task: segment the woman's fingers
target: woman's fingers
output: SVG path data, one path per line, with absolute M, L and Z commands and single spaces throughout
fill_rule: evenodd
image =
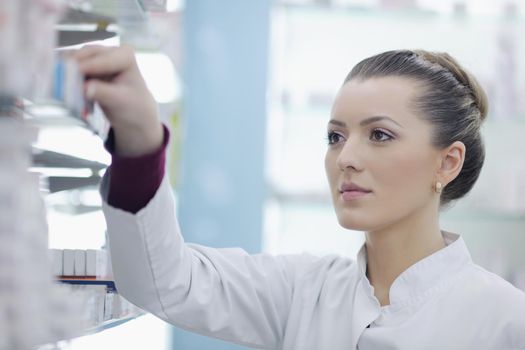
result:
M 87 98 L 98 103 L 111 124 L 116 136 L 116 148 L 118 153 L 127 156 L 135 156 L 146 154 L 159 147 L 163 138 L 163 130 L 157 115 L 157 106 L 142 77 L 138 68 L 132 48 L 128 46 L 118 47 L 89 46 L 81 49 L 70 57 L 76 60 L 80 71 L 86 76 L 85 93 Z
M 82 60 L 111 49 L 111 47 L 99 45 L 86 45 L 81 48 L 77 50 L 68 51 L 67 54 L 71 57 L 77 60 Z
M 86 97 L 91 100 L 97 101 L 103 108 L 107 106 L 118 103 L 119 97 L 119 88 L 110 83 L 99 80 L 90 80 L 86 82 Z
M 117 75 L 131 68 L 135 65 L 135 60 L 133 52 L 131 48 L 124 46 L 123 47 L 99 48 L 93 48 L 86 52 L 81 54 L 77 59 L 80 71 L 86 75 L 90 76 L 105 75 L 103 76 L 112 75 Z

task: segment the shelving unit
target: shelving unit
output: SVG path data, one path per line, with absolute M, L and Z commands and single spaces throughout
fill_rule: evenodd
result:
M 147 26 L 147 17 L 143 3 L 136 0 L 119 0 L 105 1 L 91 0 L 86 2 L 88 10 L 70 8 L 65 17 L 57 27 L 59 34 L 59 47 L 75 45 L 98 40 L 102 40 L 141 29 Z M 84 169 L 90 171 L 91 175 L 87 177 L 47 176 L 49 193 L 98 187 L 103 172 L 108 164 L 101 159 L 88 159 L 50 150 L 40 150 L 34 149 L 33 165 L 37 167 L 50 168 Z M 90 326 L 78 333 L 79 336 L 91 335 L 123 324 L 141 316 L 145 313 L 118 296 L 114 281 L 86 278 L 59 277 L 58 281 L 63 284 L 82 286 L 105 286 L 108 293 L 115 294 L 114 298 L 120 298 L 120 303 L 126 304 L 127 311 L 121 315 L 104 320 L 96 325 Z M 54 127 L 63 128 L 72 127 L 89 129 L 87 125 L 61 106 L 52 103 L 33 104 L 30 109 L 36 122 L 48 127 Z M 52 107 L 62 109 L 62 113 L 42 113 L 42 109 Z M 86 31 L 89 26 L 95 30 Z
M 100 180 L 109 162 L 107 155 L 103 154 L 102 138 L 95 136 L 85 123 L 68 107 L 40 93 L 32 93 L 30 72 L 23 72 L 24 76 L 21 83 L 13 88 L 10 83 L 16 75 L 0 78 L 0 122 L 4 132 L 12 127 L 14 139 L 26 140 L 26 133 L 33 135 L 33 146 L 29 140 L 19 146 L 20 151 L 11 156 L 18 164 L 18 175 L 4 167 L 0 169 L 0 176 L 19 181 L 19 185 L 9 188 L 4 186 L 0 194 L 4 198 L 22 198 L 27 201 L 55 195 L 59 192 L 66 193 L 98 188 Z M 39 296 L 33 300 L 40 303 L 36 309 L 28 309 L 31 313 L 14 310 L 20 302 L 5 298 L 17 298 L 16 294 L 7 295 L 0 290 L 0 350 L 12 350 L 32 348 L 38 344 L 47 344 L 73 337 L 89 335 L 115 327 L 139 317 L 145 313 L 118 296 L 114 282 L 110 280 L 71 278 L 54 279 L 50 273 L 51 269 L 46 245 L 48 236 L 41 236 L 46 230 L 45 210 L 42 206 L 44 216 L 38 217 L 42 221 L 28 220 L 20 230 L 35 230 L 39 232 L 26 232 L 40 235 L 40 243 L 31 243 L 35 250 L 12 248 L 21 253 L 15 263 L 22 266 L 32 266 L 39 278 L 25 278 L 27 286 L 34 286 L 27 291 Z M 110 38 L 119 35 L 139 35 L 139 31 L 149 26 L 146 10 L 162 11 L 165 7 L 165 1 L 112 0 L 90 0 L 86 1 L 73 1 L 59 22 L 54 18 L 39 18 L 50 30 L 41 33 L 51 43 L 49 36 L 53 32 L 52 23 L 58 41 L 56 46 L 29 47 L 26 53 L 22 43 L 35 38 L 33 34 L 23 32 L 24 38 L 13 37 L 13 47 L 17 46 L 21 56 L 35 55 L 31 50 L 37 50 L 47 61 L 52 58 L 54 49 Z M 68 134 L 76 133 L 84 136 L 74 140 L 77 144 L 98 148 L 98 155 L 90 156 L 75 154 L 68 143 L 48 148 L 44 141 L 35 145 L 34 141 L 39 130 L 42 135 L 48 132 Z M 103 320 L 95 324 L 85 321 L 83 315 L 93 314 L 94 310 L 82 309 L 81 305 L 95 307 L 91 304 L 77 304 L 87 300 L 92 303 L 89 292 L 69 291 L 67 285 L 82 285 L 82 289 L 106 288 L 106 296 L 95 302 L 105 307 Z M 14 2 L 0 7 L 0 15 L 9 10 L 21 12 L 32 7 L 30 1 L 11 0 Z M 60 4 L 52 0 L 44 0 L 36 6 L 47 6 L 43 14 L 57 16 Z M 27 209 L 14 205 L 12 210 L 16 218 L 31 217 L 41 213 L 32 212 L 31 205 L 26 205 Z M 100 206 L 77 203 L 70 212 L 100 211 Z M 11 61 L 3 57 L 0 74 L 25 62 Z M 19 286 L 20 282 L 13 271 L 13 275 L 0 274 L 0 284 L 11 282 Z M 0 226 L 0 235 L 6 243 L 12 229 L 4 225 L 4 220 Z M 120 314 L 116 314 L 114 309 L 108 311 L 108 299 L 112 306 L 119 305 Z M 23 315 L 20 320 L 11 320 L 4 318 L 8 315 Z M 16 232 L 16 242 L 26 237 Z M 4 256 L 0 253 L 0 261 L 10 263 Z M 39 181 L 31 171 L 42 174 Z M 20 25 L 31 16 L 22 17 Z M 64 314 L 53 314 L 53 308 Z M 3 306 L 10 308 L 3 313 Z M 22 337 L 15 335 L 29 332 Z M 13 120 L 6 124 L 4 120 Z M 102 230 L 98 235 L 105 235 Z M 0 159 L 1 165 L 6 163 Z M 25 295 L 22 289 L 20 295 Z M 30 305 L 34 303 L 25 300 Z

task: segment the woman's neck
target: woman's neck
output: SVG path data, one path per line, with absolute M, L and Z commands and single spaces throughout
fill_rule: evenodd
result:
M 439 227 L 438 209 L 431 205 L 410 215 L 387 227 L 366 233 L 367 265 L 367 276 L 374 288 L 374 292 L 382 307 L 390 304 L 389 291 L 392 284 L 399 275 L 409 267 L 418 261 L 445 247 L 445 243 Z

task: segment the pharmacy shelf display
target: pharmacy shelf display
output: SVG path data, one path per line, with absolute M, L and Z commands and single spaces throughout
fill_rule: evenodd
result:
M 98 332 L 116 326 L 140 316 L 144 313 L 120 296 L 112 279 L 107 254 L 104 250 L 74 249 L 48 250 L 47 209 L 42 196 L 88 187 L 96 187 L 107 165 L 107 161 L 71 154 L 68 143 L 60 150 L 34 146 L 43 130 L 62 129 L 66 133 L 79 128 L 98 138 L 100 147 L 108 127 L 96 106 L 84 100 L 82 91 L 83 79 L 73 61 L 64 60 L 57 47 L 88 42 L 138 30 L 146 26 L 148 9 L 165 10 L 165 1 L 111 0 L 68 1 L 54 0 L 3 0 L 0 4 L 0 49 L 3 54 L 0 58 L 0 189 L 0 237 L 4 248 L 0 252 L 0 265 L 9 267 L 0 270 L 0 350 L 22 350 Z M 51 175 L 57 171 L 88 171 L 88 176 Z M 82 33 L 79 29 L 88 25 L 91 29 Z M 44 182 L 38 173 L 46 174 Z M 74 6 L 63 8 L 69 2 Z
M 147 27 L 148 19 L 147 11 L 162 12 L 166 11 L 166 0 L 113 0 L 109 1 L 103 0 L 85 0 L 72 2 L 66 12 L 61 19 L 57 26 L 58 32 L 58 47 L 64 47 L 111 38 L 124 32 L 130 33 L 137 32 L 141 33 Z

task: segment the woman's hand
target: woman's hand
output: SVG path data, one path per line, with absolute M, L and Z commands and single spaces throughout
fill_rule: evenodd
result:
M 96 46 L 86 46 L 71 54 L 72 58 L 77 60 L 80 70 L 86 77 L 85 93 L 87 98 L 96 102 L 101 106 L 115 133 L 115 151 L 119 156 L 130 157 L 139 156 L 153 152 L 161 146 L 163 139 L 163 130 L 157 114 L 157 106 L 141 75 L 136 62 L 134 52 L 129 46 L 114 47 Z

